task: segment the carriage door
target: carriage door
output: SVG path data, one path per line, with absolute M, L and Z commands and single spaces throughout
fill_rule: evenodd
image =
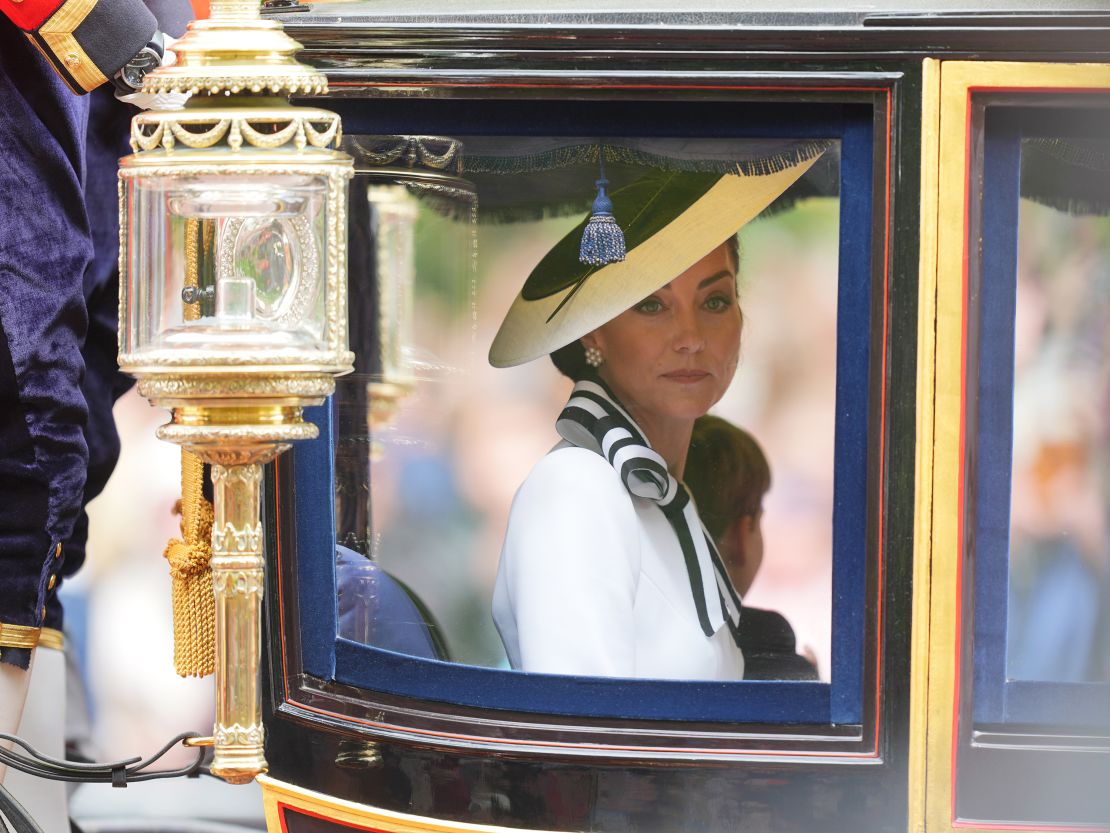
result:
M 928 62 L 925 115 L 935 119 L 924 135 L 922 315 L 918 478 L 920 530 L 917 581 L 916 677 L 924 681 L 915 692 L 917 755 L 913 768 L 916 817 L 932 830 L 1110 830 L 1110 66 L 1019 63 Z

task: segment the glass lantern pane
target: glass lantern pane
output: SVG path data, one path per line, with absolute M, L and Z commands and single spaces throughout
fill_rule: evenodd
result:
M 170 349 L 192 349 L 219 352 L 326 349 L 325 282 L 327 178 L 319 175 L 284 174 L 260 176 L 139 176 L 127 180 L 132 236 L 128 267 L 132 301 L 125 352 Z

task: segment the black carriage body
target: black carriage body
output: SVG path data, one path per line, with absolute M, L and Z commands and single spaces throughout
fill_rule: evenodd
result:
M 911 692 L 914 592 L 919 285 L 923 136 L 936 125 L 923 124 L 922 100 L 927 58 L 1096 64 L 1110 58 L 1110 17 L 1092 5 L 1050 9 L 1038 3 L 973 13 L 927 8 L 865 12 L 720 9 L 639 12 L 633 3 L 535 13 L 453 2 L 448 9 L 428 9 L 416 3 L 314 5 L 309 11 L 275 12 L 304 48 L 302 59 L 327 71 L 331 89 L 328 106 L 342 113 L 346 132 L 403 135 L 603 135 L 605 131 L 650 133 L 653 119 L 735 124 L 726 114 L 736 105 L 767 120 L 799 118 L 802 108 L 864 121 L 871 140 L 870 293 L 863 323 L 869 334 L 861 418 L 866 422 L 861 571 L 865 600 L 858 612 L 863 644 L 857 720 L 808 723 L 626 718 L 485 707 L 490 697 L 465 687 L 432 699 L 336 679 L 335 623 L 320 630 L 313 600 L 328 583 L 304 552 L 305 517 L 293 508 L 307 499 L 296 476 L 301 459 L 287 454 L 271 468 L 266 508 L 269 551 L 266 699 L 267 753 L 272 778 L 344 800 L 449 821 L 547 829 L 614 831 L 900 831 L 911 829 L 911 779 L 920 773 L 911 756 Z M 290 815 L 289 833 L 322 829 L 323 820 Z

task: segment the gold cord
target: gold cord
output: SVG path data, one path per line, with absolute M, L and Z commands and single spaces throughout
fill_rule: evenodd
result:
M 171 576 L 174 636 L 174 664 L 178 675 L 203 677 L 214 672 L 215 663 L 215 609 L 210 565 L 213 507 L 203 496 L 204 464 L 197 456 L 182 450 L 182 499 L 180 503 L 182 539 L 171 539 L 163 553 L 169 563 Z

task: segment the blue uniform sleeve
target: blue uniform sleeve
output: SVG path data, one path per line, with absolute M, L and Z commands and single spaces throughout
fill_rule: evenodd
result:
M 155 18 L 142 0 L 0 0 L 0 11 L 18 27 L 47 60 L 53 69 L 73 92 L 83 94 L 103 84 L 139 52 L 155 33 L 157 26 Z

